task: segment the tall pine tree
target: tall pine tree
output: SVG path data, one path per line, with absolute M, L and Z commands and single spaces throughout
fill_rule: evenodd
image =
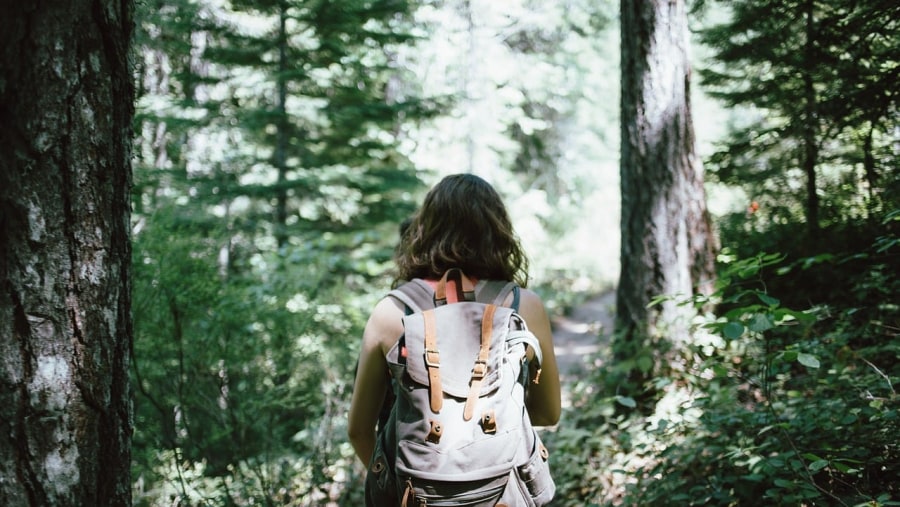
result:
M 333 427 L 347 376 L 352 374 L 351 344 L 355 344 L 363 317 L 353 311 L 372 280 L 381 285 L 399 222 L 410 212 L 418 178 L 395 147 L 404 121 L 430 112 L 412 96 L 404 95 L 402 70 L 392 61 L 393 47 L 406 42 L 410 4 L 403 2 L 236 1 L 226 5 L 217 2 L 147 3 L 140 19 L 142 48 L 138 190 L 136 194 L 136 352 L 137 411 L 136 462 L 145 486 L 136 496 L 150 498 L 170 494 L 183 499 L 214 498 L 225 503 L 248 501 L 318 505 L 334 484 L 341 431 Z
M 884 196 L 883 189 L 896 184 L 890 169 L 896 156 L 890 146 L 896 142 L 897 95 L 890 84 L 897 79 L 900 45 L 896 40 L 898 8 L 894 1 L 858 2 L 840 0 L 728 1 L 729 20 L 701 30 L 701 40 L 714 49 L 714 64 L 702 70 L 703 82 L 712 95 L 721 99 L 729 106 L 753 107 L 756 119 L 736 126 L 729 142 L 711 160 L 715 175 L 724 182 L 745 184 L 773 224 L 804 218 L 813 239 L 819 227 L 847 219 L 837 213 L 854 208 L 830 201 L 841 199 L 845 205 L 865 194 Z M 858 160 L 864 168 L 864 178 L 854 176 Z M 801 215 L 791 203 L 803 203 Z

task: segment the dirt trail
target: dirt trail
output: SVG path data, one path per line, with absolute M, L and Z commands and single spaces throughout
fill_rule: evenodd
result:
M 611 290 L 592 297 L 570 311 L 567 315 L 555 317 L 551 320 L 554 336 L 554 348 L 559 366 L 562 384 L 564 406 L 568 406 L 569 400 L 568 393 L 573 383 L 589 368 L 595 368 L 600 364 L 586 363 L 610 344 L 609 340 L 614 327 L 615 291 Z

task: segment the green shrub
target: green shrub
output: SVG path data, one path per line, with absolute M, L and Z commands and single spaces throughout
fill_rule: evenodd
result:
M 562 426 L 547 438 L 555 456 L 554 469 L 563 505 L 900 505 L 900 400 L 895 389 L 900 371 L 900 312 L 897 305 L 900 283 L 895 264 L 896 242 L 888 229 L 869 249 L 791 258 L 784 255 L 759 255 L 743 260 L 723 259 L 716 313 L 696 318 L 693 343 L 680 353 L 686 367 L 668 372 L 669 377 L 652 379 L 646 387 L 662 393 L 650 410 L 637 410 L 632 399 L 615 396 L 615 386 L 603 383 L 618 376 L 621 365 L 608 365 L 582 384 Z M 770 289 L 773 285 L 789 290 L 784 300 L 814 302 L 802 311 L 786 304 Z M 813 292 L 801 290 L 808 279 L 830 289 Z

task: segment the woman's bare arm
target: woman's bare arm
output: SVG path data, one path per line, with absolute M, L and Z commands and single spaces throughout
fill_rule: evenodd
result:
M 388 372 L 385 357 L 387 351 L 402 333 L 402 311 L 392 299 L 386 298 L 377 304 L 370 317 L 364 330 L 357 371 L 348 419 L 348 436 L 359 459 L 368 466 L 375 447 L 375 428 L 388 386 Z
M 560 382 L 558 368 L 554 350 L 551 325 L 543 303 L 538 295 L 528 289 L 521 289 L 521 297 L 519 309 L 520 315 L 524 318 L 529 329 L 538 339 L 541 347 L 542 357 L 541 371 L 538 384 L 530 383 L 528 387 L 526 404 L 532 423 L 538 426 L 551 426 L 558 423 L 561 412 L 561 405 Z

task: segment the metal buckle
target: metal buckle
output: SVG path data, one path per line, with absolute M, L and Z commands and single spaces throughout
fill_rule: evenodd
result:
M 431 367 L 440 368 L 439 350 L 433 350 L 425 349 L 425 362 L 426 366 Z M 434 360 L 431 360 L 430 355 L 434 354 Z
M 487 371 L 486 361 L 476 360 L 475 364 L 472 371 L 472 375 L 473 379 L 478 380 L 483 379 Z

